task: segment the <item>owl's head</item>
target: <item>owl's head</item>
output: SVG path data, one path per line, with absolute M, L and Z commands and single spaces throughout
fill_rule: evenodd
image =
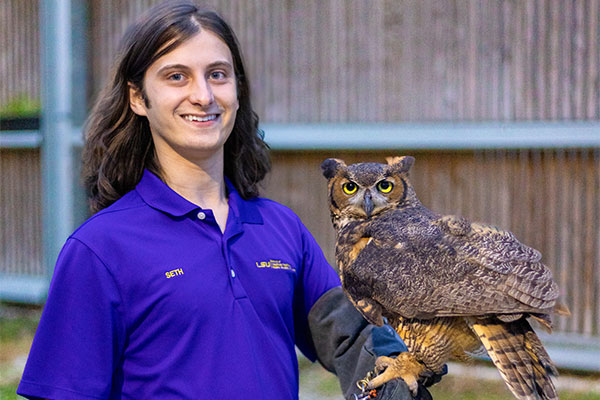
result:
M 414 158 L 410 156 L 387 157 L 387 164 L 373 163 L 358 163 L 347 166 L 343 160 L 330 158 L 324 161 L 321 166 L 324 175 L 328 180 L 330 207 L 331 214 L 334 226 L 338 229 L 352 221 L 365 220 L 376 216 L 390 209 L 417 202 L 416 196 L 408 179 L 408 173 L 414 162 Z

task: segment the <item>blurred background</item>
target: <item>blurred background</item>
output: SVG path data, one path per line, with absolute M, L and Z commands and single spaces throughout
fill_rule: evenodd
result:
M 410 154 L 417 158 L 411 177 L 421 201 L 436 212 L 461 215 L 510 229 L 524 242 L 540 250 L 563 290 L 563 299 L 574 315 L 556 320 L 556 333 L 542 338 L 561 371 L 561 398 L 600 399 L 600 0 L 215 0 L 199 2 L 219 11 L 234 28 L 244 53 L 256 108 L 273 155 L 273 171 L 265 181 L 264 195 L 288 205 L 304 220 L 333 265 L 335 239 L 327 208 L 326 186 L 318 165 L 329 156 L 348 161 L 384 161 L 385 156 Z M 56 256 L 66 238 L 88 215 L 79 179 L 79 160 L 82 143 L 81 128 L 93 101 L 106 81 L 119 40 L 127 25 L 157 0 L 0 0 L 0 398 L 12 400 L 44 301 Z M 511 399 L 494 370 L 487 374 L 488 364 L 471 366 L 451 365 L 449 376 L 434 388 L 435 399 Z M 302 399 L 323 398 L 341 399 L 335 378 L 302 358 Z

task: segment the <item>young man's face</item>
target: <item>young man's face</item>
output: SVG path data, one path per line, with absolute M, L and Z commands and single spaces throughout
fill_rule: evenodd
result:
M 164 161 L 182 158 L 192 161 L 198 161 L 214 157 L 222 157 L 223 147 L 233 128 L 237 111 L 239 107 L 235 74 L 231 52 L 225 42 L 215 34 L 203 28 L 200 32 L 154 62 L 147 70 L 144 77 L 144 87 L 147 103 L 143 100 L 141 93 L 135 88 L 130 88 L 130 106 L 135 113 L 148 119 L 159 161 Z

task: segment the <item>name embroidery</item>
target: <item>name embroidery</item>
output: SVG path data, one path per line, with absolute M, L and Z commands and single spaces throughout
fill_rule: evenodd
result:
M 182 268 L 178 268 L 180 269 L 176 269 L 166 272 L 165 274 L 167 279 L 169 279 L 173 277 L 183 275 L 184 273 Z
M 267 261 L 256 262 L 256 266 L 259 268 L 283 269 L 285 270 L 296 271 L 295 267 L 294 269 L 290 264 L 285 263 L 280 260 L 276 260 L 270 259 L 271 260 Z

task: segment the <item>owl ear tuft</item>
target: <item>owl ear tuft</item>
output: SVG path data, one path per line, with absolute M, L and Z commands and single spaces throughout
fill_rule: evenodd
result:
M 328 158 L 321 164 L 321 168 L 324 176 L 328 179 L 330 179 L 337 174 L 338 171 L 347 167 L 344 161 L 339 159 L 332 158 Z
M 395 170 L 400 173 L 404 173 L 408 172 L 414 163 L 415 162 L 415 158 L 411 156 L 396 156 L 392 157 L 387 157 L 386 160 L 389 166 Z

